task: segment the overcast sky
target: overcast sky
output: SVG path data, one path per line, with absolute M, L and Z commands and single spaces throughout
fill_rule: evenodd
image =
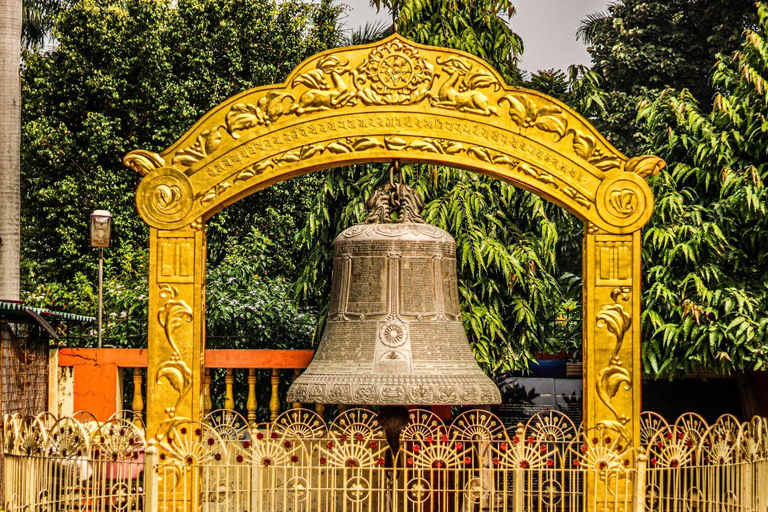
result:
M 564 69 L 573 64 L 590 64 L 589 56 L 584 45 L 577 41 L 575 34 L 581 20 L 589 14 L 600 11 L 604 11 L 610 2 L 606 0 L 515 0 L 517 14 L 510 22 L 512 29 L 522 37 L 525 47 L 525 51 L 522 60 L 522 69 L 533 72 L 542 69 Z M 350 7 L 345 25 L 352 28 L 364 25 L 367 20 L 380 20 L 389 22 L 390 18 L 388 12 L 377 13 L 375 8 L 369 6 L 368 0 L 345 0 Z

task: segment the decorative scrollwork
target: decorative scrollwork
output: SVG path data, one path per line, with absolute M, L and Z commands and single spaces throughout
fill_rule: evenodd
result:
M 175 332 L 186 322 L 191 322 L 193 318 L 193 310 L 185 301 L 178 299 L 178 288 L 163 283 L 160 287 L 160 298 L 165 299 L 165 303 L 158 311 L 158 322 L 164 330 L 166 339 L 171 350 L 171 354 L 167 360 L 158 365 L 155 376 L 155 382 L 160 385 L 164 378 L 178 394 L 177 400 L 174 406 L 166 409 L 166 414 L 173 419 L 179 406 L 191 389 L 193 376 L 191 368 L 183 359 L 175 338 Z
M 603 420 L 598 425 L 618 430 L 628 437 L 624 427 L 631 419 L 625 415 L 620 414 L 612 402 L 621 387 L 628 392 L 632 386 L 632 380 L 629 370 L 623 367 L 619 354 L 626 334 L 631 326 L 631 316 L 618 301 L 621 300 L 625 302 L 629 300 L 630 289 L 626 286 L 612 290 L 611 297 L 613 304 L 605 304 L 597 314 L 597 327 L 607 329 L 614 339 L 614 349 L 610 357 L 608 366 L 602 369 L 599 374 L 596 386 L 597 395 L 615 416 L 617 422 Z

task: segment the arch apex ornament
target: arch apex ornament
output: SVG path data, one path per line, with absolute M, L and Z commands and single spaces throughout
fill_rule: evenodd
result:
M 196 219 L 206 219 L 233 202 L 271 184 L 307 172 L 357 163 L 387 161 L 395 158 L 458 167 L 484 173 L 545 197 L 606 233 L 630 233 L 645 225 L 651 214 L 654 199 L 643 178 L 659 172 L 666 164 L 654 155 L 628 159 L 599 134 L 590 123 L 566 105 L 538 92 L 506 85 L 500 75 L 482 59 L 460 51 L 419 45 L 395 34 L 379 42 L 363 46 L 331 49 L 305 60 L 288 77 L 285 83 L 251 89 L 229 99 L 202 117 L 182 138 L 160 154 L 140 149 L 127 154 L 123 163 L 144 175 L 136 203 L 145 222 L 158 229 L 175 229 L 189 225 Z

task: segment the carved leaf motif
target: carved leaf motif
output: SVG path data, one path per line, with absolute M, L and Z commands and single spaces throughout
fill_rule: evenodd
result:
M 467 153 L 485 162 L 492 163 L 492 160 L 490 152 L 488 149 L 479 147 L 471 147 L 467 149 Z
M 290 151 L 285 153 L 280 157 L 279 157 L 274 160 L 281 163 L 285 162 L 286 163 L 293 163 L 298 162 L 301 158 L 300 150 L 295 151 Z
M 143 176 L 158 168 L 165 166 L 165 161 L 159 154 L 143 150 L 136 150 L 130 152 L 123 160 L 123 164 L 138 172 Z
M 222 193 L 226 190 L 232 186 L 227 182 L 217 185 L 209 190 L 201 197 L 200 201 L 201 205 L 206 205 L 214 200 Z
M 431 139 L 425 139 L 421 140 L 415 140 L 410 144 L 409 148 L 417 150 L 426 152 L 439 153 L 441 152 L 437 144 Z
M 630 420 L 626 416 L 620 415 L 615 407 L 611 402 L 622 386 L 625 391 L 629 391 L 632 387 L 630 373 L 626 368 L 618 365 L 612 365 L 605 368 L 600 372 L 596 389 L 598 396 L 611 411 L 621 423 L 626 423 Z
M 500 105 L 504 99 L 509 103 L 510 107 L 509 113 L 512 120 L 520 125 L 525 125 L 527 116 L 528 109 L 526 107 L 526 102 L 532 103 L 528 99 L 520 97 L 512 94 L 503 96 L 499 101 Z
M 353 151 L 353 147 L 345 141 L 336 141 L 329 144 L 326 148 L 326 150 L 334 154 L 339 154 L 348 153 Z
M 598 328 L 607 328 L 616 341 L 616 345 L 613 354 L 614 358 L 618 356 L 623 340 L 625 334 L 631 326 L 631 315 L 618 303 L 604 305 L 601 309 L 597 316 L 597 324 Z
M 520 171 L 529 176 L 533 178 L 537 178 L 539 177 L 539 173 L 536 169 L 529 165 L 522 162 L 519 166 Z
M 400 137 L 394 136 L 389 136 L 384 138 L 385 147 L 390 150 L 400 150 L 404 149 L 408 144 L 406 140 Z
M 596 142 L 594 138 L 577 130 L 572 130 L 569 132 L 573 133 L 573 149 L 578 156 L 586 160 L 592 156 L 596 147 Z
M 517 160 L 512 160 L 509 156 L 502 154 L 497 154 L 493 156 L 492 161 L 495 164 L 500 165 L 504 165 L 504 164 L 512 166 L 517 166 L 521 163 Z
M 543 107 L 535 112 L 535 119 L 534 126 L 543 131 L 555 133 L 561 138 L 565 135 L 566 131 L 567 123 L 565 115 L 561 108 L 556 106 L 551 106 L 547 107 Z
M 574 200 L 578 204 L 588 209 L 591 207 L 591 203 L 588 198 L 576 190 L 570 187 L 562 187 L 562 192 L 568 197 Z
M 261 117 L 256 105 L 239 103 L 234 105 L 226 115 L 226 124 L 228 132 L 235 138 L 240 136 L 234 132 L 251 128 L 260 124 Z
M 374 137 L 361 137 L 356 139 L 352 142 L 352 146 L 355 151 L 363 151 L 371 149 L 376 148 L 384 147 L 384 144 L 378 139 Z
M 234 181 L 244 181 L 249 179 L 257 175 L 262 174 L 266 170 L 275 166 L 271 159 L 269 159 L 258 163 L 251 167 L 240 172 L 237 176 Z
M 541 172 L 538 177 L 538 180 L 544 183 L 545 184 L 553 186 L 557 189 L 557 185 L 552 175 L 549 174 L 544 172 Z
M 218 127 L 214 129 L 203 131 L 198 137 L 194 145 L 188 148 L 178 151 L 173 159 L 173 163 L 186 167 L 191 165 L 212 153 L 217 149 L 221 141 L 221 137 Z
M 610 154 L 603 154 L 599 156 L 596 154 L 587 160 L 590 163 L 602 171 L 607 171 L 616 168 L 620 166 L 620 161 L 616 155 L 608 153 Z
M 626 164 L 625 171 L 629 172 L 633 172 L 644 178 L 652 175 L 656 175 L 666 167 L 666 162 L 662 159 L 655 156 L 647 155 L 631 158 Z

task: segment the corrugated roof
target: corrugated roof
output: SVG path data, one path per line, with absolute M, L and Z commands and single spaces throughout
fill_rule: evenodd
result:
M 5 313 L 23 313 L 30 311 L 50 320 L 61 319 L 82 322 L 96 322 L 96 317 L 54 311 L 44 308 L 31 307 L 22 302 L 8 301 L 4 301 L 0 300 L 0 314 Z

